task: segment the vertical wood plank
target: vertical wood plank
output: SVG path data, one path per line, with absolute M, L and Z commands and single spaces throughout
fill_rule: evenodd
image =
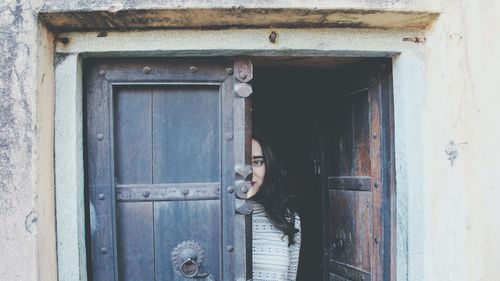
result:
M 119 280 L 124 281 L 134 281 L 138 280 L 147 281 L 154 281 L 155 263 L 154 259 L 153 234 L 153 202 L 136 202 L 128 203 L 117 203 L 117 232 L 116 236 L 117 242 L 117 250 L 118 272 Z
M 217 86 L 170 86 L 153 89 L 153 131 L 154 183 L 204 182 L 218 182 L 220 178 L 220 107 L 219 90 Z
M 338 158 L 337 162 L 339 175 L 352 175 L 353 165 L 353 136 L 352 105 L 351 101 L 347 99 L 344 99 L 339 101 L 341 104 L 340 111 L 337 116 L 340 122 L 339 131 L 337 142 L 338 150 Z
M 94 281 L 107 280 L 116 280 L 117 275 L 116 271 L 115 227 L 114 191 L 113 163 L 113 137 L 112 133 L 113 129 L 110 118 L 112 114 L 112 86 L 105 78 L 105 70 L 95 66 L 90 66 L 88 73 L 86 103 L 87 112 L 86 117 L 86 147 L 88 152 L 86 156 L 87 170 L 87 183 L 89 188 L 91 241 L 92 275 Z
M 251 101 L 246 97 L 239 96 L 236 90 L 233 103 L 234 109 L 234 156 L 235 168 L 247 166 L 251 167 L 250 163 L 251 159 L 251 134 L 252 130 L 251 117 Z M 235 215 L 234 224 L 234 245 L 235 249 L 232 256 L 235 260 L 235 266 L 236 280 L 244 280 L 252 278 L 252 254 L 251 233 L 252 229 L 251 222 L 251 215 Z M 251 61 L 244 59 L 236 59 L 234 67 L 235 77 L 235 90 L 237 85 L 249 82 L 253 76 L 252 70 L 253 68 Z M 249 203 L 245 200 L 235 199 L 236 208 Z M 237 181 L 242 181 L 247 180 L 239 177 Z M 236 189 L 235 193 L 240 192 Z M 244 76 L 240 75 L 245 72 Z
M 351 99 L 352 105 L 353 149 L 353 166 L 351 172 L 353 176 L 371 176 L 370 141 L 370 110 L 367 92 L 361 94 L 355 95 Z M 356 248 L 354 257 L 355 261 L 354 265 L 370 273 L 373 268 L 371 263 L 372 249 L 372 232 L 373 228 L 371 223 L 372 217 L 373 207 L 371 203 L 372 196 L 372 192 L 357 192 L 352 194 L 356 198 L 353 211 L 355 218 L 355 224 L 356 226 L 354 235 Z
M 115 90 L 114 98 L 115 102 L 114 121 L 115 135 L 114 139 L 115 151 L 115 172 L 117 180 L 117 184 L 127 184 L 152 183 L 152 96 L 151 89 L 147 87 L 135 87 L 125 87 Z
M 352 128 L 352 153 L 353 165 L 351 171 L 351 176 L 370 176 L 370 170 L 371 166 L 370 159 L 370 122 L 369 118 L 370 111 L 367 93 L 354 95 L 351 100 Z
M 370 144 L 371 176 L 372 178 L 373 191 L 372 200 L 373 216 L 372 221 L 373 229 L 372 246 L 373 280 L 378 281 L 383 280 L 383 260 L 382 260 L 384 240 L 383 229 L 383 223 L 382 218 L 384 214 L 382 192 L 383 189 L 382 184 L 383 184 L 381 176 L 383 169 L 381 159 L 382 118 L 381 115 L 381 75 L 379 71 L 372 81 L 369 93 L 370 115 L 370 129 L 372 137 Z
M 349 265 L 367 272 L 371 272 L 371 252 L 370 248 L 371 242 L 371 227 L 370 223 L 372 214 L 371 201 L 371 192 L 362 192 L 338 190 L 330 190 L 329 195 L 332 208 L 330 210 L 330 237 L 333 248 L 333 254 L 331 258 L 336 261 Z
M 382 180 L 383 212 L 382 216 L 384 229 L 383 230 L 384 241 L 383 248 L 383 280 L 396 280 L 396 252 L 396 238 L 397 234 L 396 227 L 396 214 L 397 210 L 395 169 L 394 142 L 393 87 L 392 83 L 393 79 L 392 74 L 392 68 L 390 64 L 384 64 L 382 71 L 381 103 L 382 115 L 382 137 L 381 141 L 382 151 Z

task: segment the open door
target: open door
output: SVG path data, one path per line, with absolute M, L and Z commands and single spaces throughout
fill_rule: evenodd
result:
M 344 71 L 336 75 L 335 83 L 337 89 L 334 97 L 323 103 L 323 116 L 315 131 L 316 150 L 314 151 L 318 180 L 323 189 L 324 260 L 323 264 L 324 280 L 346 281 L 374 281 L 391 280 L 391 247 L 392 243 L 391 234 L 391 201 L 394 195 L 391 177 L 393 165 L 391 147 L 392 124 L 391 117 L 392 91 L 390 67 L 385 65 L 376 69 L 368 67 L 363 68 L 357 67 L 355 71 Z M 362 79 L 368 76 L 372 79 Z
M 89 268 L 91 279 L 95 281 L 158 280 L 184 281 L 191 280 L 246 280 L 251 278 L 251 254 L 247 250 L 251 240 L 250 205 L 245 201 L 251 169 L 249 164 L 251 137 L 248 97 L 251 93 L 252 65 L 248 60 L 222 60 L 137 58 L 133 59 L 94 59 L 86 62 L 85 109 L 85 151 L 88 230 Z

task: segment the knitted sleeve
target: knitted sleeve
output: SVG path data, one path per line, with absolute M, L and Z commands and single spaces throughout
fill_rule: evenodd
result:
M 301 244 L 301 225 L 300 218 L 297 213 L 295 216 L 295 228 L 299 230 L 300 231 L 295 234 L 294 239 L 295 243 L 289 247 L 288 252 L 289 250 L 289 257 L 288 276 L 287 281 L 296 281 L 296 278 L 299 260 L 299 256 Z

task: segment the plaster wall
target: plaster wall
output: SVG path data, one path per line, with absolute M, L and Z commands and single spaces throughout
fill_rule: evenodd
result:
M 38 21 L 37 12 L 50 12 L 135 9 L 226 7 L 260 7 L 275 8 L 286 7 L 344 9 L 362 9 L 439 11 L 441 15 L 425 32 L 426 41 L 415 50 L 395 56 L 395 78 L 415 88 L 395 88 L 399 105 L 396 109 L 398 164 L 398 187 L 405 187 L 398 200 L 400 233 L 407 233 L 407 239 L 398 239 L 398 248 L 405 248 L 405 256 L 398 256 L 398 270 L 411 281 L 430 280 L 497 280 L 500 273 L 500 245 L 499 203 L 500 189 L 494 177 L 500 169 L 500 126 L 497 109 L 500 104 L 499 90 L 496 84 L 496 68 L 500 61 L 500 20 L 497 16 L 500 12 L 500 3 L 494 0 L 472 1 L 443 0 L 439 1 L 395 0 L 356 1 L 352 0 L 330 1 L 231 1 L 171 1 L 161 4 L 156 1 L 49 1 L 5 0 L 0 5 L 0 177 L 0 280 L 55 280 L 56 272 L 55 243 L 53 153 L 54 121 L 53 117 L 54 95 L 51 59 L 51 36 Z M 387 33 L 387 39 L 391 40 L 407 33 L 399 31 L 381 31 Z M 61 280 L 78 280 L 79 277 L 62 276 Z M 359 36 L 370 36 L 371 31 L 359 31 Z M 339 46 L 332 43 L 339 50 L 349 44 L 346 40 Z M 410 75 L 415 73 L 424 73 L 422 79 Z M 401 60 L 412 63 L 398 64 Z M 405 219 L 400 215 L 411 214 Z
M 494 35 L 500 31 L 500 19 L 497 15 L 500 11 L 500 3 L 496 1 L 448 1 L 444 7 L 443 13 L 429 33 L 427 44 L 429 49 L 426 60 L 426 69 L 428 84 L 423 100 L 425 109 L 423 160 L 425 164 L 425 180 L 424 185 L 429 206 L 425 232 L 426 280 L 498 280 L 500 259 L 498 242 L 500 238 L 500 206 L 497 199 L 500 195 L 500 186 L 493 178 L 500 170 L 500 151 L 498 147 L 500 140 L 500 128 L 498 108 L 500 104 L 499 90 L 495 80 L 498 66 L 500 62 L 500 38 Z

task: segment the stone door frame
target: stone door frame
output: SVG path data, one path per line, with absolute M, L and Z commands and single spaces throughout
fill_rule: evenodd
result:
M 51 46 L 51 40 L 55 38 L 54 49 L 49 48 L 43 52 L 54 59 L 53 95 L 52 99 L 55 107 L 54 111 L 41 109 L 39 116 L 54 114 L 39 119 L 39 125 L 54 122 L 46 130 L 53 130 L 55 197 L 54 205 L 56 222 L 55 233 L 46 232 L 45 237 L 50 244 L 50 235 L 56 236 L 57 260 L 57 274 L 60 280 L 87 280 L 84 211 L 84 198 L 82 110 L 82 60 L 88 57 L 128 57 L 151 56 L 179 57 L 216 56 L 306 56 L 365 57 L 391 57 L 393 64 L 396 175 L 397 211 L 395 241 L 397 260 L 393 280 L 420 280 L 424 259 L 423 253 L 424 241 L 425 214 L 419 207 L 426 201 L 423 186 L 424 179 L 422 158 L 423 148 L 422 140 L 423 134 L 422 121 L 424 116 L 425 76 L 425 46 L 423 42 L 429 23 L 419 28 L 410 27 L 378 29 L 370 28 L 338 28 L 334 26 L 327 28 L 257 28 L 196 30 L 192 29 L 175 29 L 132 31 L 76 31 L 56 34 L 49 32 L 40 37 L 40 44 Z M 269 34 L 274 31 L 278 36 L 274 43 L 269 40 Z M 43 256 L 40 256 L 40 265 L 44 268 Z M 50 264 L 45 268 L 50 271 Z

